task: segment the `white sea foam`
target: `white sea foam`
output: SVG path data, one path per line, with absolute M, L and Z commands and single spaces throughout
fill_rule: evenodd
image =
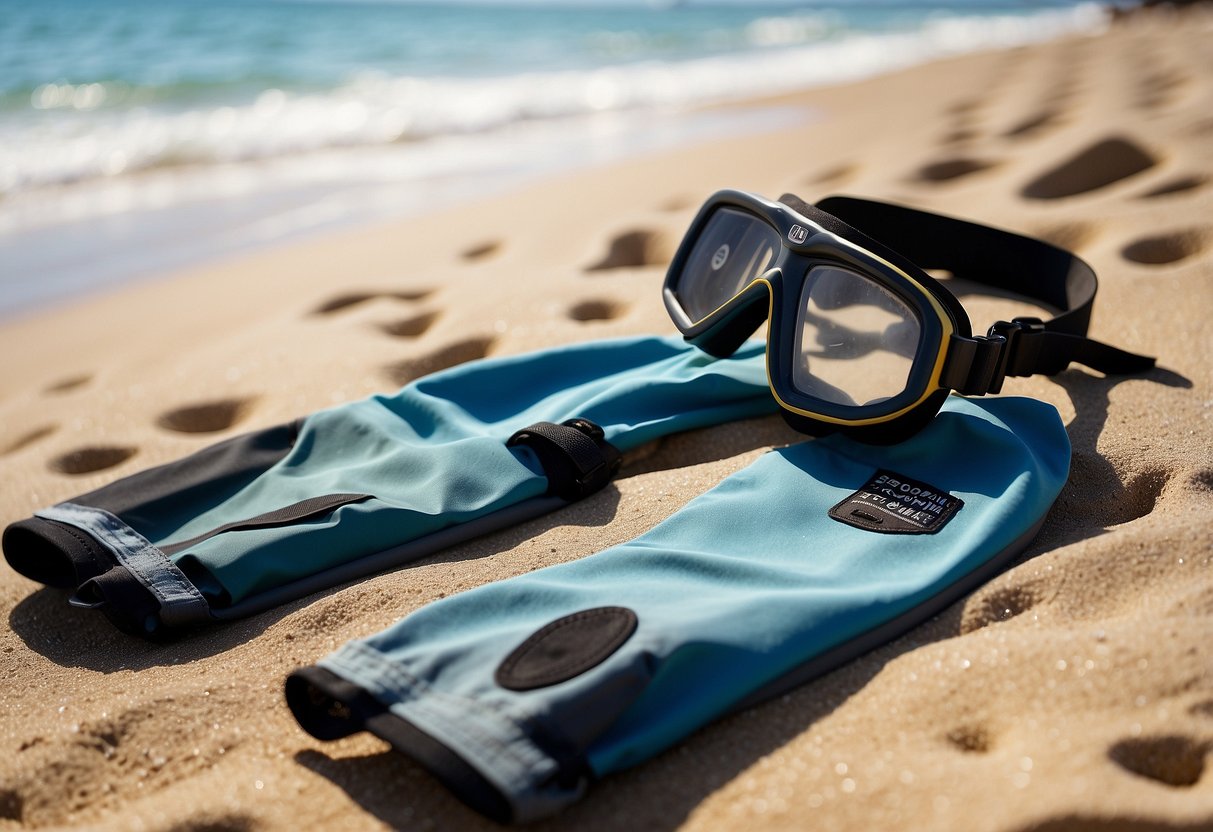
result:
M 829 13 L 799 13 L 758 18 L 743 29 L 748 50 L 673 62 L 642 61 L 594 69 L 538 72 L 481 78 L 360 76 L 326 93 L 300 94 L 269 88 L 247 103 L 183 110 L 150 107 L 110 108 L 101 106 L 113 92 L 100 82 L 79 86 L 47 84 L 34 91 L 30 116 L 0 123 L 0 195 L 172 166 L 225 165 L 355 147 L 376 147 L 453 135 L 486 133 L 521 122 L 558 119 L 603 112 L 681 108 L 855 79 L 958 53 L 1035 42 L 1069 33 L 1094 31 L 1105 25 L 1102 9 L 1093 4 L 1023 16 L 946 17 L 929 20 L 914 32 L 881 34 L 842 34 Z

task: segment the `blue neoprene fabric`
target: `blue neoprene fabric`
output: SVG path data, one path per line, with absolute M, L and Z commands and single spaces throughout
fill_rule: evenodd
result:
M 512 434 L 535 423 L 585 419 L 600 425 L 608 442 L 621 452 L 671 433 L 775 412 L 767 383 L 762 343 L 750 343 L 729 360 L 716 360 L 678 338 L 635 337 L 582 343 L 515 356 L 473 362 L 427 376 L 399 390 L 315 413 L 298 423 L 235 438 L 168 465 L 137 474 L 42 511 L 6 530 L 3 547 L 12 567 L 39 581 L 78 589 L 76 602 L 102 608 L 116 620 L 131 603 L 154 604 L 150 612 L 125 615 L 134 630 L 152 632 L 162 625 L 182 627 L 251 612 L 415 558 L 468 537 L 565 505 L 561 497 L 545 496 L 549 483 L 535 451 L 525 446 L 506 447 Z M 128 590 L 131 579 L 146 591 L 147 602 Z
M 766 385 L 762 345 L 751 345 L 733 361 L 715 361 L 677 339 L 643 338 L 581 344 L 515 357 L 471 363 L 420 380 L 391 395 L 381 395 L 310 415 L 291 454 L 224 504 L 200 515 L 172 534 L 179 538 L 319 494 L 358 492 L 374 495 L 372 499 L 338 508 L 326 519 L 284 528 L 233 532 L 213 537 L 190 550 L 188 555 L 215 576 L 235 601 L 278 583 L 399 544 L 543 494 L 547 482 L 530 449 L 505 447 L 510 434 L 534 422 L 586 418 L 603 427 L 607 441 L 624 451 L 670 433 L 772 412 L 775 407 Z
M 348 644 L 319 663 L 319 667 L 352 684 L 475 769 L 509 803 L 509 818 L 524 822 L 550 814 L 580 796 L 586 781 L 641 762 L 734 708 L 800 681 L 797 669 L 821 672 L 897 634 L 1005 566 L 1030 541 L 1066 480 L 1071 453 L 1067 435 L 1054 407 L 1021 397 L 970 401 L 953 395 L 928 428 L 906 442 L 885 448 L 865 445 L 835 436 L 769 452 L 641 537 L 592 556 L 479 588 L 430 604 L 378 635 Z M 506 690 L 493 675 L 507 657 L 541 628 L 572 614 L 604 607 L 631 609 L 637 620 L 635 632 L 602 662 L 567 680 L 530 690 Z M 933 534 L 884 534 L 844 524 L 827 513 L 868 482 L 879 469 L 924 482 L 964 501 L 962 507 Z M 589 776 L 569 781 L 570 759 Z

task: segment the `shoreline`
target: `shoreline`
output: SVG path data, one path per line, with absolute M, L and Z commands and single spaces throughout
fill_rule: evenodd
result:
M 488 196 L 510 193 L 534 183 L 590 168 L 738 135 L 776 130 L 813 117 L 790 106 L 761 108 L 740 101 L 736 106 L 748 112 L 747 124 L 730 124 L 718 106 L 657 115 L 661 128 L 630 136 L 646 117 L 644 113 L 617 113 L 513 126 L 482 135 L 439 137 L 399 151 L 387 148 L 329 152 L 331 163 L 323 153 L 235 166 L 211 165 L 213 169 L 150 170 L 116 182 L 95 181 L 79 187 L 71 200 L 77 203 L 136 203 L 128 209 L 31 227 L 0 237 L 0 254 L 10 274 L 38 275 L 36 280 L 5 280 L 6 298 L 0 308 L 0 327 L 7 321 L 111 291 L 129 283 L 171 278 L 172 274 L 347 231 L 405 221 L 422 214 L 469 205 Z M 331 164 L 344 170 L 336 181 L 308 181 L 299 168 Z M 164 190 L 198 192 L 165 205 L 156 204 Z M 215 178 L 230 180 L 221 194 L 207 194 Z M 433 173 L 419 174 L 412 171 L 428 159 L 436 166 Z M 450 164 L 459 157 L 470 167 L 456 172 Z M 56 205 L 68 198 L 51 192 L 47 205 Z M 339 158 L 353 152 L 358 158 Z
M 1213 66 L 1208 57 L 1213 15 L 1195 10 L 1177 15 L 1141 13 L 1099 35 L 945 59 L 877 78 L 753 102 L 748 107 L 802 107 L 823 117 L 775 131 L 737 135 L 564 173 L 466 203 L 211 262 L 0 324 L 0 351 L 11 358 L 0 382 L 0 523 L 235 435 L 384 390 L 463 361 L 615 336 L 673 333 L 658 291 L 667 261 L 702 199 L 723 186 L 814 200 L 836 191 L 898 201 L 1040 236 L 1073 249 L 1100 274 L 1091 335 L 1159 360 L 1156 371 L 1112 379 L 1075 367 L 1056 376 L 1009 379 L 1003 394 L 1035 397 L 1058 408 L 1073 447 L 1070 480 L 1026 554 L 1002 575 L 903 637 L 769 703 L 705 727 L 658 758 L 596 784 L 584 801 L 536 830 L 924 829 L 993 832 L 1146 826 L 1176 832 L 1213 825 L 1213 675 L 1209 644 L 1213 634 L 1213 417 L 1213 224 Z M 453 548 L 409 566 L 163 645 L 123 636 L 98 616 L 0 566 L 0 672 L 9 693 L 0 728 L 0 828 L 185 829 L 497 829 L 462 806 L 424 772 L 367 734 L 323 744 L 302 733 L 282 702 L 284 676 L 451 593 L 588 555 L 642 533 L 770 448 L 804 440 L 772 416 L 675 436 L 630 455 L 620 477 L 604 491 L 552 515 Z M 1014 299 L 963 295 L 975 330 L 1024 312 Z
M 793 103 L 760 105 L 767 98 L 794 102 L 807 91 L 883 77 L 910 67 L 963 54 L 1004 49 L 1101 28 L 1094 6 L 1039 10 L 1034 33 L 1016 16 L 940 19 L 914 32 L 850 33 L 839 41 L 756 52 L 718 55 L 674 64 L 668 74 L 644 62 L 603 67 L 581 79 L 589 96 L 596 79 L 600 96 L 628 80 L 642 86 L 618 108 L 576 110 L 571 99 L 553 114 L 521 117 L 468 132 L 435 133 L 382 144 L 335 145 L 243 159 L 238 149 L 213 148 L 209 161 L 186 163 L 171 155 L 161 164 L 114 175 L 72 175 L 66 182 L 13 191 L 0 205 L 1 322 L 133 280 L 142 280 L 343 229 L 407 219 L 422 213 L 517 189 L 533 181 L 743 133 L 777 130 L 816 116 Z M 501 95 L 529 76 L 482 79 Z M 697 95 L 683 87 L 698 73 L 714 92 Z M 548 81 L 572 86 L 581 75 L 555 73 Z M 230 121 L 241 108 L 223 107 L 213 113 Z M 289 96 L 274 90 L 271 103 L 284 107 Z M 745 124 L 728 120 L 726 113 L 746 112 Z M 131 149 L 118 145 L 113 152 L 126 159 Z M 196 121 L 204 111 L 175 114 Z M 734 79 L 731 75 L 755 75 L 746 84 Z M 789 25 L 782 17 L 765 23 Z

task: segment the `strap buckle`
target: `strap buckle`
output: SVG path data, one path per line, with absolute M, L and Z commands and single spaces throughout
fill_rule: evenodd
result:
M 1006 376 L 1029 375 L 1040 370 L 1036 366 L 1041 350 L 1041 339 L 1023 337 L 1045 331 L 1045 324 L 1037 318 L 1020 317 L 1009 321 L 999 321 L 992 325 L 986 335 L 967 338 L 955 337 L 951 343 L 949 359 L 941 380 L 944 385 L 963 395 L 982 395 L 1000 392 Z
M 1023 336 L 1045 331 L 1045 323 L 1036 317 L 1015 317 L 1010 321 L 997 321 L 988 329 L 987 336 L 991 341 L 1001 337 L 1004 343 L 998 353 L 989 384 L 988 393 L 1000 393 L 1006 376 L 1031 375 L 1018 369 L 1023 366 L 1033 366 L 1035 356 L 1021 356 L 1025 342 L 1021 341 Z

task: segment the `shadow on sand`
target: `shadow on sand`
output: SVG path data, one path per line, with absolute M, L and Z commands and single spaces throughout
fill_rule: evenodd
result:
M 67 591 L 42 587 L 17 603 L 8 616 L 9 626 L 28 647 L 59 665 L 105 672 L 182 664 L 219 654 L 251 640 L 283 618 L 323 598 L 370 578 L 350 581 L 250 617 L 183 634 L 167 641 L 151 642 L 124 633 L 109 625 L 97 611 L 74 608 L 67 603 Z M 729 458 L 769 445 L 785 443 L 796 438 L 776 415 L 708 428 L 657 441 L 628 455 L 620 479 L 679 466 L 691 466 Z M 424 564 L 456 562 L 493 556 L 560 526 L 599 527 L 614 521 L 621 494 L 613 485 L 581 501 L 534 520 L 466 542 L 398 568 L 403 569 Z
M 593 785 L 584 799 L 552 819 L 528 827 L 537 830 L 612 830 L 626 828 L 664 831 L 678 828 L 703 801 L 766 756 L 783 747 L 859 693 L 889 663 L 905 653 L 964 634 L 964 598 L 902 636 L 776 699 L 720 720 L 649 761 Z M 1067 427 L 1082 484 L 1083 500 L 1072 497 L 1061 529 L 1039 537 L 1008 569 L 1075 539 L 1102 534 L 1105 527 L 1140 509 L 1147 489 L 1144 484 L 1123 484 L 1112 465 L 1097 454 L 1098 437 L 1106 424 L 1111 390 L 1119 383 L 1142 379 L 1173 388 L 1191 388 L 1190 380 L 1174 372 L 1159 367 L 1144 375 L 1106 378 L 1071 369 L 1053 378 L 1072 398 L 1077 416 Z M 437 817 L 465 829 L 500 829 L 498 825 L 464 807 L 421 768 L 395 751 L 341 758 L 310 750 L 296 754 L 297 762 L 333 782 L 380 821 L 396 829 L 414 825 L 420 818 Z M 1093 818 L 1075 819 L 1076 827 L 1101 832 L 1115 828 Z M 1106 502 L 1087 500 L 1093 487 L 1120 508 L 1110 521 Z

